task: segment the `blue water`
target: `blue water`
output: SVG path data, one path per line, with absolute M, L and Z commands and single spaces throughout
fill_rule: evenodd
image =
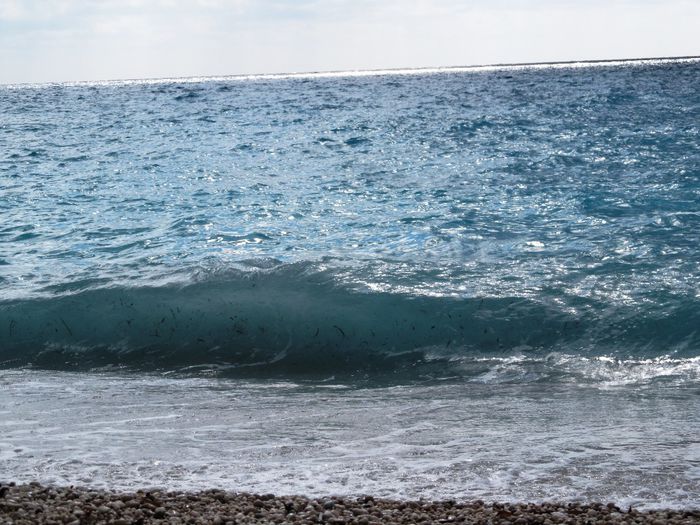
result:
M 291 77 L 2 87 L 0 91 L 0 177 L 2 189 L 0 239 L 0 359 L 5 365 L 98 366 L 108 364 L 155 368 L 214 365 L 232 368 L 252 364 L 305 369 L 328 360 L 345 369 L 398 366 L 390 354 L 414 352 L 398 361 L 409 367 L 437 352 L 453 362 L 476 356 L 571 354 L 623 358 L 698 357 L 700 346 L 700 98 L 697 60 L 584 67 L 528 68 L 359 76 Z
M 158 369 L 208 365 L 241 367 L 309 369 L 315 363 L 344 369 L 410 366 L 437 352 L 453 361 L 483 355 L 564 353 L 625 358 L 698 357 L 700 348 L 700 102 L 698 61 L 555 68 L 528 68 L 359 76 L 291 77 L 2 87 L 0 91 L 0 177 L 2 190 L 0 239 L 0 359 L 5 365 L 84 366 L 123 365 Z M 447 365 L 425 373 L 460 373 Z M 408 352 L 413 355 L 385 363 L 389 355 Z
M 178 392 L 195 380 L 199 412 L 214 405 L 221 380 L 232 389 L 280 383 L 280 396 L 261 417 L 298 412 L 313 399 L 352 400 L 358 387 L 392 398 L 399 387 L 424 422 L 430 421 L 437 385 L 448 385 L 440 397 L 459 414 L 460 401 L 475 403 L 488 391 L 493 408 L 541 421 L 540 400 L 549 399 L 566 428 L 568 410 L 579 410 L 583 428 L 597 427 L 599 406 L 626 414 L 598 445 L 567 446 L 577 439 L 556 425 L 540 429 L 558 452 L 532 463 L 535 474 L 462 494 L 499 498 L 572 497 L 565 487 L 576 486 L 580 495 L 662 505 L 686 505 L 698 492 L 699 464 L 700 318 L 700 60 L 687 60 L 391 72 L 8 86 L 0 86 L 0 368 L 13 400 L 7 419 L 33 398 L 21 385 L 67 385 L 79 381 L 114 381 L 130 385 L 140 376 Z M 406 496 L 456 496 L 471 481 L 483 488 L 485 471 L 513 473 L 494 462 L 473 471 L 451 462 L 452 475 L 432 485 L 410 473 L 416 457 L 408 451 L 399 462 L 410 471 L 397 481 L 384 466 L 372 470 L 378 492 L 391 486 Z M 585 466 L 619 474 L 632 463 L 627 455 L 586 456 L 581 450 L 607 450 L 637 432 L 642 467 L 660 474 L 656 483 L 643 476 L 626 485 Z M 51 467 L 36 458 L 29 475 L 58 482 L 116 480 L 105 473 L 84 477 L 95 465 L 125 457 L 123 447 L 108 460 L 46 476 Z M 454 457 L 435 436 L 457 432 L 450 444 L 476 445 L 438 415 L 421 447 L 440 452 L 433 469 Z M 511 466 L 525 462 L 513 449 L 523 428 L 512 424 L 498 431 L 504 445 L 489 450 Z M 249 487 L 285 489 L 260 473 L 272 467 L 266 458 L 244 456 L 245 443 L 235 465 L 260 465 Z M 639 431 L 640 420 L 676 430 L 675 446 Z M 139 457 L 122 478 L 174 483 L 165 470 L 138 477 Z M 372 457 L 379 461 L 393 451 L 392 425 L 383 421 L 382 442 Z M 0 451 L 0 464 L 22 476 L 29 461 Z M 289 491 L 344 490 L 341 485 L 309 482 L 288 486 Z M 458 420 L 492 429 L 488 407 L 478 419 L 463 413 Z M 279 439 L 296 442 L 309 420 L 302 418 Z M 342 471 L 357 469 L 358 456 L 341 454 Z M 216 457 L 218 438 L 203 446 L 202 461 Z M 319 465 L 330 456 L 324 447 L 305 451 Z M 83 391 L 84 412 L 106 409 Z M 603 487 L 576 482 L 576 472 L 607 482 Z M 180 465 L 185 480 L 197 479 L 197 466 Z M 366 437 L 353 422 L 346 431 L 364 444 Z M 330 382 L 342 393 L 307 392 Z M 606 391 L 624 389 L 616 408 Z M 17 430 L 15 447 L 32 434 Z M 176 440 L 183 425 L 168 427 Z M 395 428 L 413 428 L 400 417 Z M 62 428 L 75 428 L 76 422 L 63 419 Z

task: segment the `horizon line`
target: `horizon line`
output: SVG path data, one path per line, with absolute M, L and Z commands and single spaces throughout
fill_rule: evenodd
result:
M 154 77 L 110 79 L 53 81 L 0 83 L 0 87 L 7 88 L 37 87 L 61 85 L 74 86 L 82 85 L 135 84 L 153 84 L 177 81 L 189 83 L 200 82 L 212 82 L 228 80 L 307 78 L 400 75 L 459 72 L 558 67 L 564 68 L 578 65 L 582 67 L 600 65 L 614 65 L 627 63 L 684 62 L 700 61 L 700 55 L 677 56 L 600 59 L 591 59 L 552 61 L 479 64 L 447 66 L 424 66 L 412 68 L 403 67 L 370 69 L 330 70 L 298 72 L 262 73 L 245 73 L 221 75 L 203 75 Z

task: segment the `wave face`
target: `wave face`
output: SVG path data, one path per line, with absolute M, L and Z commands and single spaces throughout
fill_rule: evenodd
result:
M 621 377 L 696 377 L 700 351 L 700 113 L 700 61 L 587 65 L 374 75 L 1 87 L 0 180 L 0 361 L 3 365 L 74 369 L 121 366 L 136 370 L 165 370 L 248 375 L 378 375 L 489 380 L 614 380 Z
M 64 369 L 88 369 L 114 365 L 137 370 L 164 370 L 232 375 L 388 375 L 411 378 L 464 378 L 494 381 L 561 379 L 608 370 L 610 378 L 620 366 L 638 368 L 645 362 L 661 364 L 659 375 L 668 375 L 667 368 L 693 362 L 700 342 L 700 310 L 696 301 L 669 303 L 663 310 L 617 307 L 578 300 L 563 306 L 560 301 L 517 297 L 441 297 L 352 290 L 338 284 L 334 272 L 308 264 L 295 264 L 201 276 L 192 282 L 151 287 L 111 287 L 85 290 L 55 296 L 7 301 L 0 305 L 0 325 L 5 333 L 0 359 L 4 366 L 27 366 Z M 697 375 L 699 362 L 687 369 L 689 377 Z M 585 371 L 576 369 L 586 363 Z

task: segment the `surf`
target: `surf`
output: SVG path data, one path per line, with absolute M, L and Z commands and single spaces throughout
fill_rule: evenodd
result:
M 341 271 L 321 268 L 311 263 L 294 263 L 262 268 L 193 274 L 188 281 L 157 286 L 98 286 L 0 302 L 0 326 L 5 334 L 0 345 L 0 365 L 6 368 L 25 366 L 71 370 L 82 370 L 109 366 L 135 370 L 204 371 L 237 375 L 389 374 L 411 376 L 473 376 L 486 362 L 518 356 L 546 364 L 547 356 L 556 353 L 590 359 L 607 356 L 616 359 L 656 359 L 663 356 L 690 357 L 700 344 L 700 308 L 692 297 L 663 308 L 626 308 L 573 297 L 566 305 L 557 297 L 473 297 L 437 296 L 356 289 L 343 282 Z

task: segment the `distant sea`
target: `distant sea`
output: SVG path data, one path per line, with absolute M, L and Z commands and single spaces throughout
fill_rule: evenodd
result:
M 176 489 L 219 488 L 281 494 L 371 494 L 385 497 L 504 501 L 599 500 L 644 507 L 696 507 L 700 498 L 700 58 L 424 70 L 0 86 L 0 474 L 3 479 L 130 489 L 154 486 Z

